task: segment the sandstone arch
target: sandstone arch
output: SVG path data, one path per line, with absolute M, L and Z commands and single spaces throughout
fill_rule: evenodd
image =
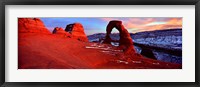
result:
M 111 32 L 113 28 L 115 28 L 119 31 L 120 35 L 119 44 L 119 48 L 123 50 L 126 54 L 132 54 L 136 53 L 136 52 L 133 46 L 133 42 L 131 37 L 129 33 L 122 24 L 122 21 L 117 20 L 113 20 L 109 22 L 106 29 L 106 35 L 105 39 L 103 43 L 110 44 L 111 44 L 112 40 L 113 41 L 110 37 Z

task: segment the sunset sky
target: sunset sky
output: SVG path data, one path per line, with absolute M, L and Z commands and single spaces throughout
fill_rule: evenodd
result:
M 114 20 L 120 20 L 122 21 L 125 28 L 131 33 L 133 33 L 145 31 L 160 30 L 167 29 L 182 28 L 182 18 L 180 17 L 150 17 L 126 17 L 122 18 L 114 17 L 109 17 L 105 18 L 105 17 L 103 18 L 40 18 L 44 23 L 47 28 L 51 31 L 56 27 L 63 27 L 61 28 L 65 29 L 66 25 L 73 23 L 78 22 L 82 24 L 85 30 L 85 32 L 88 36 L 89 35 L 96 33 L 106 33 L 106 27 L 109 21 Z M 115 29 L 113 29 L 112 33 L 117 33 L 119 32 Z

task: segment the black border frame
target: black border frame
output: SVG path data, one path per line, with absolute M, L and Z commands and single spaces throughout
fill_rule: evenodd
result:
M 0 28 L 0 83 L 1 87 L 50 87 L 67 87 L 65 86 L 72 87 L 82 87 L 80 86 L 91 87 L 95 86 L 102 87 L 102 86 L 107 87 L 113 86 L 120 87 L 130 87 L 134 86 L 139 87 L 148 87 L 146 86 L 155 87 L 161 87 L 159 86 L 167 87 L 171 86 L 172 87 L 200 87 L 199 74 L 200 69 L 199 64 L 200 63 L 199 56 L 198 51 L 199 53 L 199 45 L 198 47 L 200 40 L 197 39 L 199 39 L 200 19 L 200 0 L 1 0 L 0 3 L 0 21 L 1 19 Z M 7 5 L 195 5 L 195 54 L 195 82 L 146 82 L 5 82 L 5 33 L 5 6 Z

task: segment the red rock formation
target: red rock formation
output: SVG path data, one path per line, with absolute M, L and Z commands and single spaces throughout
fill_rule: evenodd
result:
M 118 30 L 120 34 L 119 47 L 121 50 L 122 48 L 126 55 L 127 54 L 131 54 L 131 55 L 136 53 L 134 48 L 133 46 L 133 42 L 131 37 L 129 33 L 122 24 L 122 21 L 114 20 L 112 22 L 111 20 L 107 26 L 106 33 L 107 31 L 105 39 L 103 43 L 105 43 L 109 44 L 113 41 L 112 40 L 110 37 L 111 32 L 114 27 Z
M 54 34 L 61 35 L 65 37 L 71 38 L 72 35 L 69 33 L 63 30 L 63 28 L 59 27 L 55 27 L 52 33 Z
M 81 41 L 88 42 L 88 39 L 84 31 L 84 29 L 82 25 L 83 24 L 77 23 L 73 23 L 75 24 L 70 24 L 66 26 L 65 31 L 70 33 L 71 35 L 72 33 L 72 37 L 77 39 Z
M 45 33 L 50 34 L 50 32 L 45 26 L 42 21 L 38 18 L 18 18 L 18 30 L 19 32 L 34 33 Z

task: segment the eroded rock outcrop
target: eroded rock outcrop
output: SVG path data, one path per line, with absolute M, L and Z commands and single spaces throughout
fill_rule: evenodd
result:
M 70 24 L 66 26 L 65 31 L 70 33 L 74 39 L 75 38 L 78 39 L 80 41 L 88 42 L 88 39 L 84 31 L 84 29 L 82 25 L 83 24 L 77 23 L 73 23 L 75 24 Z
M 31 33 L 45 33 L 50 34 L 50 32 L 45 26 L 42 21 L 38 18 L 18 18 L 18 30 L 21 34 L 22 32 Z
M 64 29 L 60 27 L 55 27 L 52 33 L 54 34 L 61 35 L 65 37 L 71 38 L 72 35 L 68 32 L 64 31 Z
M 114 20 L 112 22 L 111 20 L 107 26 L 106 31 L 106 35 L 105 39 L 103 43 L 110 44 L 111 44 L 112 40 L 110 36 L 112 29 L 115 28 L 119 31 L 120 35 L 119 46 L 119 48 L 123 50 L 125 54 L 131 54 L 131 55 L 136 53 L 136 52 L 133 46 L 133 42 L 131 37 L 129 33 L 122 24 L 122 21 Z

